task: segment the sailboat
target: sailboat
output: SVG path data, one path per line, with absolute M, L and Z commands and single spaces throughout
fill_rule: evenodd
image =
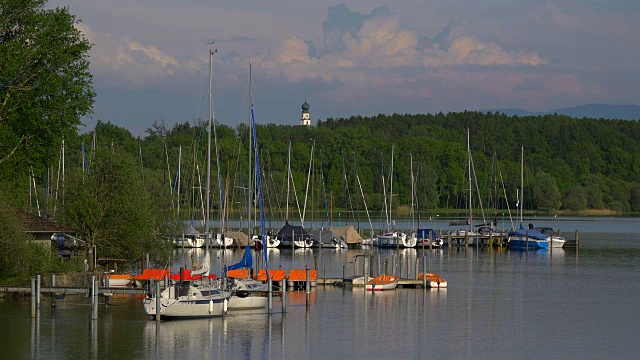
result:
M 226 291 L 220 290 L 218 282 L 210 277 L 210 257 L 209 248 L 211 244 L 207 244 L 205 256 L 199 269 L 191 272 L 190 277 L 201 275 L 201 279 L 197 281 L 184 281 L 184 273 L 180 274 L 180 280 L 172 283 L 161 292 L 159 301 L 161 307 L 155 308 L 158 300 L 155 294 L 148 296 L 144 301 L 144 308 L 146 313 L 154 317 L 159 314 L 163 317 L 180 318 L 192 318 L 221 316 L 226 312 L 231 293 Z M 210 112 L 208 128 L 207 171 L 206 197 L 205 234 L 209 235 L 210 193 L 211 135 L 211 124 L 213 120 L 212 75 L 212 61 L 213 51 L 210 51 L 209 78 L 209 96 Z M 156 286 L 161 286 L 158 281 Z
M 517 230 L 509 232 L 508 237 L 509 246 L 513 248 L 530 248 L 534 249 L 547 248 L 549 247 L 549 236 L 541 233 L 530 225 L 528 230 L 523 227 L 523 214 L 524 200 L 523 196 L 524 190 L 524 183 L 523 179 L 524 173 L 524 156 L 523 147 L 521 147 L 521 182 L 520 197 L 518 201 L 520 205 L 520 228 Z
M 411 248 L 416 246 L 417 240 L 416 238 L 399 231 L 392 231 L 391 224 L 391 219 L 393 191 L 393 171 L 394 149 L 392 145 L 391 171 L 390 174 L 390 187 L 389 206 L 387 222 L 387 233 L 378 236 L 374 244 L 380 247 L 400 247 Z M 383 179 L 383 187 L 384 185 L 384 177 Z
M 229 310 L 253 309 L 266 307 L 268 300 L 266 296 L 268 289 L 268 285 L 256 280 L 252 279 L 250 270 L 253 265 L 253 260 L 251 252 L 251 247 L 247 244 L 243 257 L 239 262 L 230 266 L 224 266 L 225 275 L 231 280 L 230 287 L 232 295 L 229 304 Z M 255 174 L 259 174 L 259 167 L 257 147 L 257 139 L 255 131 L 255 124 L 251 90 L 250 91 L 251 113 L 251 127 L 253 134 L 253 142 L 255 153 Z M 256 187 L 258 195 L 262 228 L 261 228 L 263 235 L 265 230 L 264 219 L 264 215 L 262 207 L 262 201 L 261 184 L 258 176 Z M 246 269 L 246 272 L 242 271 L 237 273 L 242 275 L 238 277 L 233 276 L 233 272 L 240 269 Z M 268 274 L 268 266 L 266 250 L 265 248 L 265 268 Z M 251 200 L 248 203 L 248 212 L 251 213 Z M 249 177 L 251 180 L 251 167 Z M 251 64 L 250 66 L 250 75 L 251 73 Z
M 449 226 L 467 225 L 469 229 L 450 229 L 448 233 L 447 237 L 463 238 L 469 241 L 469 244 L 476 244 L 478 240 L 479 232 L 474 229 L 473 220 L 473 204 L 472 200 L 473 196 L 472 176 L 474 173 L 470 143 L 470 137 L 469 128 L 467 128 L 467 140 L 468 184 L 468 203 L 467 201 L 468 218 L 462 221 L 455 221 L 450 223 Z
M 209 277 L 210 265 L 210 254 L 207 252 L 203 260 L 201 268 L 191 272 L 191 277 L 198 275 L 202 275 L 202 280 L 198 281 L 178 281 L 174 282 L 163 290 L 160 295 L 160 309 L 156 308 L 156 298 L 155 294 L 147 297 L 144 301 L 144 308 L 146 313 L 155 318 L 159 312 L 162 317 L 177 318 L 196 318 L 222 316 L 226 312 L 231 294 L 228 292 L 219 290 L 217 282 Z M 161 282 L 156 282 L 158 287 Z
M 250 245 L 246 246 L 243 258 L 237 263 L 230 266 L 225 266 L 225 272 L 231 281 L 230 288 L 232 295 L 229 301 L 228 310 L 235 310 L 265 308 L 268 302 L 266 295 L 268 291 L 268 285 L 259 281 L 255 280 L 250 277 L 250 271 L 246 271 L 246 276 L 236 277 L 231 276 L 233 271 L 239 269 L 251 269 L 253 263 Z

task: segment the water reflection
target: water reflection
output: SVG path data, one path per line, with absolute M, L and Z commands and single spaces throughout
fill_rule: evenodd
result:
M 423 251 L 419 248 L 397 251 L 393 249 L 309 249 L 298 252 L 287 249 L 267 249 L 271 267 L 288 269 L 318 266 L 319 277 L 327 266 L 327 277 L 341 277 L 344 265 L 348 277 L 353 271 L 362 272 L 362 260 L 356 266 L 354 256 L 367 255 L 372 273 L 385 272 L 385 260 L 389 271 L 400 271 L 413 277 L 417 268 L 445 276 L 450 286 L 446 289 L 400 289 L 388 292 L 367 292 L 362 288 L 319 287 L 310 293 L 311 306 L 307 306 L 306 291 L 290 291 L 288 312 L 282 315 L 280 297 L 274 297 L 273 313 L 255 312 L 231 313 L 223 318 L 177 321 L 149 321 L 139 300 L 130 296 L 113 296 L 109 310 L 101 302 L 98 322 L 90 320 L 91 308 L 89 300 L 80 296 L 59 300 L 54 313 L 44 300 L 39 319 L 31 320 L 29 302 L 0 300 L 0 321 L 8 330 L 0 339 L 4 358 L 30 358 L 51 360 L 73 358 L 115 358 L 182 359 L 223 358 L 227 359 L 266 358 L 418 358 L 435 356 L 433 344 L 437 344 L 437 358 L 532 358 L 575 358 L 637 357 L 637 341 L 631 336 L 637 329 L 637 305 L 640 295 L 629 289 L 630 284 L 640 283 L 640 243 L 635 236 L 593 238 L 584 233 L 585 243 L 600 241 L 597 246 L 584 246 L 579 253 L 574 249 L 550 249 L 546 251 L 516 251 L 503 248 L 455 247 Z M 174 252 L 177 266 L 192 266 L 191 254 L 197 262 L 205 253 L 201 248 Z M 213 269 L 219 269 L 220 258 L 230 262 L 241 257 L 242 250 L 214 249 Z M 571 333 L 571 341 L 552 341 L 548 339 L 566 338 Z

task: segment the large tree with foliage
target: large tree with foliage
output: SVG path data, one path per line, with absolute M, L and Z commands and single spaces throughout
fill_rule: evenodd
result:
M 69 179 L 64 206 L 64 220 L 67 225 L 80 233 L 87 242 L 89 251 L 95 246 L 99 257 L 138 260 L 146 253 L 161 254 L 164 247 L 156 231 L 156 213 L 153 209 L 149 194 L 145 188 L 133 156 L 116 147 L 112 148 L 103 147 L 98 149 L 95 159 L 88 169 L 77 169 Z
M 546 210 L 555 210 L 560 208 L 561 202 L 561 195 L 556 184 L 556 180 L 550 174 L 543 171 L 537 173 L 533 187 L 533 197 L 534 205 L 537 209 Z
M 46 0 L 0 0 L 0 165 L 14 159 L 24 165 L 42 164 L 52 145 L 59 144 L 63 136 L 74 134 L 83 116 L 90 114 L 95 94 L 92 85 L 92 76 L 89 70 L 88 52 L 92 46 L 76 27 L 77 19 L 65 8 L 45 9 Z M 21 166 L 25 173 L 29 166 Z

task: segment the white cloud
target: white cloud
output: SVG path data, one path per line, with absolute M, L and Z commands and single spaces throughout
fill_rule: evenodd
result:
M 403 26 L 398 16 L 391 13 L 385 8 L 374 9 L 370 15 L 365 15 L 351 12 L 343 4 L 329 10 L 329 19 L 324 25 L 325 44 L 331 44 L 330 48 L 320 51 L 318 57 L 309 57 L 309 45 L 298 37 L 286 38 L 267 55 L 260 57 L 259 64 L 261 70 L 270 72 L 274 75 L 283 75 L 290 81 L 296 82 L 319 77 L 329 81 L 334 79 L 351 86 L 367 86 L 374 85 L 371 72 L 376 71 L 383 72 L 375 75 L 387 79 L 379 83 L 388 83 L 397 76 L 393 71 L 412 67 L 415 72 L 422 71 L 426 68 L 464 65 L 485 66 L 535 66 L 547 64 L 547 61 L 534 52 L 519 50 L 506 50 L 494 42 L 484 41 L 479 37 L 469 33 L 461 26 L 452 22 L 437 36 L 435 41 L 427 41 L 428 46 L 420 46 L 420 34 Z
M 77 23 L 77 27 L 90 42 L 94 44 L 90 52 L 91 70 L 104 81 L 113 84 L 126 84 L 131 87 L 139 87 L 172 77 L 183 67 L 177 59 L 153 46 L 144 45 L 128 38 L 109 34 L 96 32 L 83 23 Z

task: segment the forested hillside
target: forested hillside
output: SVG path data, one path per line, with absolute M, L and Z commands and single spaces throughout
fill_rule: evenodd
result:
M 520 182 L 521 146 L 524 154 L 524 209 L 545 211 L 562 210 L 608 209 L 621 212 L 640 211 L 640 124 L 635 121 L 579 119 L 555 115 L 521 117 L 479 112 L 465 112 L 433 115 L 395 114 L 320 121 L 313 128 L 270 124 L 257 126 L 265 199 L 271 217 L 282 216 L 287 196 L 287 161 L 291 142 L 291 168 L 294 181 L 290 186 L 289 207 L 298 219 L 298 205 L 303 208 L 305 192 L 308 186 L 307 210 L 324 213 L 331 202 L 334 208 L 364 210 L 358 178 L 369 210 L 380 212 L 384 207 L 384 195 L 390 197 L 390 185 L 393 180 L 393 206 L 408 208 L 412 203 L 412 172 L 414 181 L 414 205 L 421 210 L 465 208 L 469 190 L 467 147 L 467 128 L 471 147 L 474 207 L 497 208 L 515 207 Z M 80 168 L 83 163 L 82 144 L 86 147 L 84 163 L 88 170 L 96 152 L 121 149 L 137 160 L 137 169 L 155 202 L 175 209 L 180 201 L 181 218 L 201 218 L 203 200 L 199 190 L 204 187 L 206 171 L 206 122 L 176 124 L 170 129 L 157 121 L 143 138 L 134 138 L 127 129 L 100 121 L 93 132 L 66 139 L 66 167 Z M 212 205 L 217 210 L 221 192 L 237 215 L 246 210 L 248 179 L 248 127 L 245 123 L 234 128 L 216 124 L 219 162 L 213 149 L 212 154 Z M 60 149 L 52 146 L 46 163 L 32 163 L 39 191 L 53 193 L 59 185 Z M 3 174 L 4 181 L 13 183 L 14 194 L 26 202 L 29 185 L 27 174 L 29 167 L 16 166 L 25 158 L 15 157 L 14 168 L 21 176 Z M 178 194 L 177 172 L 180 149 L 180 189 Z M 315 142 L 314 161 L 310 169 L 311 148 Z M 40 196 L 41 206 L 46 203 L 43 192 Z M 391 174 L 392 148 L 394 155 Z

